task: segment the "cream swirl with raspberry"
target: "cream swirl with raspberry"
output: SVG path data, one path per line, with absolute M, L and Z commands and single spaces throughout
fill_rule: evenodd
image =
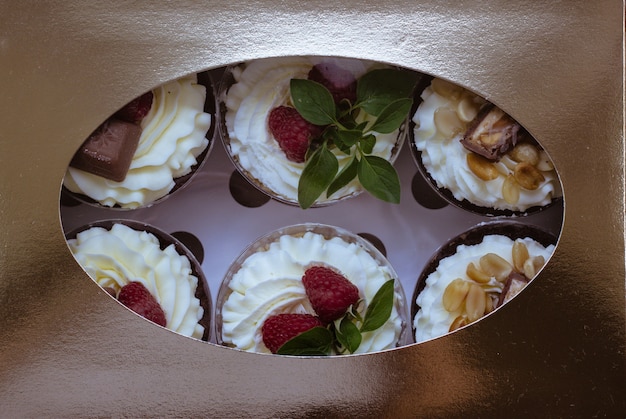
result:
M 234 81 L 222 99 L 225 106 L 225 127 L 227 131 L 227 149 L 235 161 L 258 186 L 270 194 L 288 202 L 297 202 L 298 181 L 305 164 L 289 161 L 268 129 L 268 118 L 271 110 L 282 105 L 292 106 L 289 85 L 292 78 L 306 79 L 311 68 L 319 62 L 331 60 L 340 67 L 350 70 L 357 78 L 378 65 L 373 62 L 349 59 L 310 57 L 281 57 L 277 58 L 255 60 L 232 68 L 232 74 Z M 375 133 L 377 140 L 372 154 L 390 160 L 398 141 L 398 131 L 388 134 Z M 318 203 L 352 195 L 363 190 L 356 178 L 329 198 L 324 195 L 318 199 Z M 333 152 L 338 158 L 340 170 L 350 161 L 350 157 L 335 148 Z
M 531 207 L 544 206 L 551 203 L 552 199 L 562 195 L 559 179 L 549 157 L 543 149 L 536 147 L 538 161 L 535 165 L 540 172 L 543 179 L 536 189 L 527 189 L 513 185 L 520 194 L 512 199 L 507 196 L 505 182 L 511 179 L 517 163 L 510 152 L 492 165 L 498 172 L 494 179 L 482 180 L 468 164 L 468 150 L 461 144 L 460 140 L 471 122 L 481 107 L 486 103 L 483 99 L 460 87 L 439 79 L 435 79 L 421 94 L 422 102 L 412 118 L 415 123 L 414 136 L 415 147 L 421 152 L 422 163 L 439 188 L 444 188 L 450 191 L 456 200 L 461 201 L 466 200 L 477 206 L 500 210 L 525 211 Z
M 392 272 L 387 266 L 382 266 L 360 245 L 348 242 L 339 237 L 326 238 L 320 234 L 308 231 L 302 235 L 284 235 L 264 248 L 252 254 L 242 262 L 228 284 L 227 297 L 221 309 L 221 337 L 224 344 L 250 352 L 271 353 L 262 341 L 261 326 L 268 317 L 282 313 L 307 313 L 315 315 L 306 295 L 301 279 L 307 267 L 316 264 L 321 264 L 335 268 L 358 287 L 360 296 L 368 305 L 382 284 L 394 277 Z M 403 329 L 403 321 L 400 313 L 404 305 L 402 297 L 396 292 L 394 306 L 389 320 L 379 329 L 362 334 L 363 340 L 356 353 L 372 352 L 396 347 Z
M 505 235 L 486 235 L 479 244 L 471 245 L 459 245 L 454 254 L 440 260 L 436 269 L 425 279 L 425 286 L 416 299 L 416 303 L 420 308 L 413 320 L 416 343 L 421 342 L 447 334 L 456 318 L 462 314 L 462 307 L 453 311 L 449 311 L 444 307 L 443 296 L 449 284 L 458 278 L 467 281 L 472 281 L 467 272 L 468 265 L 472 263 L 478 267 L 480 258 L 487 254 L 492 253 L 501 257 L 513 266 L 512 249 L 515 241 Z M 516 239 L 525 245 L 531 258 L 540 257 L 547 262 L 554 250 L 554 245 L 544 246 L 531 238 Z M 482 284 L 482 288 L 492 293 L 498 293 L 502 292 L 502 286 L 495 278 L 491 278 L 489 282 Z
M 78 233 L 75 238 L 67 241 L 68 245 L 77 261 L 95 282 L 104 288 L 111 288 L 117 294 L 124 285 L 133 281 L 141 282 L 155 298 L 165 313 L 167 328 L 183 335 L 201 339 L 205 329 L 198 322 L 202 319 L 204 312 L 199 300 L 195 295 L 198 284 L 198 278 L 192 274 L 191 264 L 188 258 L 178 253 L 172 243 L 162 250 L 157 237 L 145 231 L 138 231 L 119 223 L 113 225 L 110 230 L 100 227 L 93 227 Z
M 63 184 L 72 192 L 86 195 L 101 204 L 110 207 L 118 205 L 124 208 L 135 208 L 147 205 L 168 194 L 175 186 L 175 179 L 188 174 L 197 162 L 197 157 L 205 150 L 209 143 L 205 136 L 211 125 L 212 117 L 203 111 L 206 98 L 206 87 L 197 83 L 197 75 L 191 75 L 165 84 L 153 90 L 154 97 L 151 109 L 141 123 L 142 131 L 138 146 L 125 179 L 120 183 L 72 167 L 68 168 Z

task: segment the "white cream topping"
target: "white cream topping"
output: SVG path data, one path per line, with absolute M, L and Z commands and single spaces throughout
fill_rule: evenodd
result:
M 141 282 L 156 299 L 165 313 L 167 328 L 183 335 L 201 339 L 205 328 L 197 322 L 202 318 L 204 311 L 195 295 L 198 284 L 198 278 L 192 274 L 191 264 L 188 258 L 178 253 L 172 244 L 161 250 L 157 237 L 145 231 L 137 231 L 122 224 L 114 224 L 110 230 L 99 227 L 93 227 L 78 233 L 75 239 L 68 240 L 68 244 L 75 258 L 94 281 L 104 288 L 111 287 L 118 293 L 125 284 L 134 281 Z
M 271 353 L 263 344 L 260 329 L 266 319 L 270 316 L 286 312 L 315 314 L 307 298 L 301 279 L 306 269 L 313 264 L 322 264 L 334 267 L 358 287 L 360 296 L 368 304 L 382 285 L 393 276 L 388 267 L 379 265 L 373 257 L 362 247 L 353 243 L 349 243 L 338 237 L 327 239 L 318 233 L 308 232 L 301 236 L 284 235 L 268 246 L 266 250 L 259 251 L 246 258 L 232 278 L 229 284 L 229 294 L 221 310 L 223 323 L 222 328 L 222 338 L 224 343 L 249 352 Z M 403 324 L 398 309 L 398 304 L 402 304 L 400 295 L 396 292 L 394 306 L 389 320 L 380 328 L 374 331 L 363 333 L 363 340 L 355 354 L 377 351 L 395 347 L 401 335 Z
M 472 172 L 467 163 L 467 156 L 470 152 L 461 144 L 460 140 L 471 121 L 485 101 L 481 98 L 462 88 L 443 81 L 435 79 L 438 88 L 434 89 L 432 84 L 420 94 L 423 100 L 412 119 L 415 123 L 414 138 L 416 148 L 421 151 L 423 164 L 428 172 L 435 181 L 438 187 L 450 190 L 454 197 L 460 201 L 464 199 L 478 206 L 501 210 L 524 211 L 531 207 L 547 205 L 554 198 L 562 195 L 558 177 L 544 150 L 540 152 L 547 168 L 541 172 L 545 179 L 535 190 L 521 188 L 517 203 L 510 203 L 505 200 L 502 190 L 507 175 L 512 174 L 515 163 L 507 154 L 495 165 L 500 175 L 496 178 L 488 181 L 482 180 Z
M 117 204 L 124 208 L 135 208 L 149 204 L 169 193 L 175 185 L 174 180 L 191 172 L 191 167 L 197 163 L 196 159 L 209 144 L 205 136 L 211 125 L 212 115 L 203 112 L 206 96 L 206 88 L 198 83 L 196 75 L 191 75 L 165 84 L 153 90 L 153 103 L 149 112 L 141 123 L 142 131 L 138 146 L 125 179 L 121 182 L 116 182 L 69 166 L 63 183 L 70 191 L 86 195 L 103 205 L 111 207 Z
M 414 319 L 415 337 L 417 343 L 438 337 L 447 334 L 454 319 L 461 314 L 461 310 L 450 312 L 444 308 L 442 298 L 446 287 L 457 278 L 472 281 L 466 274 L 467 265 L 472 262 L 477 265 L 480 258 L 488 253 L 494 253 L 500 256 L 512 264 L 512 249 L 514 241 L 508 237 L 501 235 L 489 235 L 484 237 L 481 243 L 474 245 L 459 245 L 454 254 L 440 260 L 437 269 L 427 277 L 424 289 L 416 298 L 416 302 L 420 308 Z M 531 238 L 517 239 L 525 244 L 529 252 L 530 257 L 541 256 L 547 261 L 555 250 L 553 244 L 545 247 Z M 501 291 L 499 287 L 495 286 L 489 292 Z M 493 277 L 491 282 L 496 282 Z
M 332 60 L 338 65 L 351 70 L 357 78 L 374 68 L 376 63 L 367 61 L 313 57 L 281 57 L 277 58 L 255 60 L 233 69 L 234 82 L 223 99 L 226 105 L 225 122 L 228 132 L 230 153 L 244 170 L 265 189 L 287 201 L 297 202 L 298 181 L 305 164 L 289 161 L 269 131 L 268 118 L 272 109 L 278 106 L 291 104 L 289 89 L 290 78 L 306 79 L 311 68 L 318 62 Z M 373 133 L 378 138 L 372 154 L 389 160 L 398 138 L 398 131 L 388 134 Z M 323 195 L 317 201 L 333 200 L 362 191 L 362 187 L 356 179 L 328 198 Z M 333 148 L 333 153 L 338 157 L 340 171 L 349 161 L 349 156 Z

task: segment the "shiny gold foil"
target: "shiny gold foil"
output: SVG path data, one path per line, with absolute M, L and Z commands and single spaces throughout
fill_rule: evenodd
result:
M 0 342 L 0 415 L 7 417 L 383 417 L 491 417 L 536 415 L 543 417 L 623 417 L 625 385 L 624 128 L 624 2 L 615 1 L 487 1 L 457 2 L 390 0 L 383 2 L 348 1 L 162 2 L 14 2 L 0 1 Z M 307 359 L 249 354 L 185 338 L 151 325 L 119 306 L 91 281 L 73 259 L 65 243 L 59 217 L 59 191 L 66 165 L 81 142 L 106 117 L 136 95 L 181 75 L 252 58 L 305 54 L 350 56 L 388 62 L 447 78 L 487 97 L 518 119 L 550 152 L 562 177 L 566 203 L 562 237 L 552 260 L 531 287 L 494 315 L 460 332 L 429 342 L 371 355 L 326 359 Z

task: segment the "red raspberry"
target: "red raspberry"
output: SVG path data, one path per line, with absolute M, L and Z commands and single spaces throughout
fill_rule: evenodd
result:
M 301 163 L 305 161 L 305 157 L 311 140 L 321 133 L 321 128 L 306 121 L 298 112 L 295 108 L 284 106 L 278 106 L 271 111 L 268 119 L 269 129 L 271 133 L 277 141 L 280 147 L 285 153 L 288 159 L 295 162 Z
M 301 334 L 317 326 L 322 326 L 320 319 L 310 314 L 283 313 L 269 317 L 264 323 L 261 330 L 263 341 L 266 347 L 274 354 L 288 341 L 296 336 Z
M 118 296 L 118 300 L 128 308 L 147 319 L 161 326 L 166 326 L 166 318 L 163 310 L 155 298 L 141 282 L 130 282 L 122 287 Z
M 348 70 L 342 68 L 333 63 L 329 62 L 315 65 L 309 72 L 308 79 L 319 83 L 323 85 L 329 90 L 333 97 L 336 105 L 343 99 L 347 99 L 353 104 L 356 100 L 356 92 L 357 82 L 353 74 Z
M 319 266 L 315 266 L 306 270 L 302 280 L 307 295 L 313 308 L 322 322 L 329 323 L 343 316 L 351 305 L 354 305 L 359 299 L 359 291 L 357 287 L 341 274 L 327 267 Z
M 149 91 L 134 99 L 119 110 L 115 114 L 116 117 L 125 121 L 133 123 L 137 123 L 141 122 L 151 109 L 153 100 L 153 92 Z

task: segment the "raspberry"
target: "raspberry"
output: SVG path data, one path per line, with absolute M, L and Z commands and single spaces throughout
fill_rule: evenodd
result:
M 268 349 L 273 353 L 277 353 L 281 346 L 291 339 L 317 326 L 322 326 L 320 319 L 312 315 L 308 314 L 283 313 L 269 317 L 264 323 L 261 330 L 263 342 Z
M 153 94 L 151 90 L 134 99 L 119 110 L 115 114 L 116 117 L 125 121 L 133 123 L 137 123 L 141 122 L 151 109 L 153 100 Z
M 307 295 L 313 308 L 322 322 L 329 323 L 343 316 L 351 305 L 354 305 L 359 299 L 359 291 L 357 287 L 341 274 L 327 267 L 319 266 L 315 266 L 306 270 L 302 280 Z
M 336 105 L 343 99 L 347 99 L 353 104 L 356 100 L 356 90 L 357 82 L 354 76 L 351 72 L 336 65 L 330 62 L 315 65 L 309 72 L 308 79 L 319 83 L 323 85 L 329 90 L 333 97 Z
M 166 326 L 166 318 L 163 310 L 155 298 L 141 282 L 130 282 L 122 287 L 119 293 L 118 298 L 119 301 L 128 308 L 147 319 L 161 326 Z
M 304 162 L 306 154 L 311 140 L 321 133 L 321 127 L 312 124 L 307 121 L 299 114 L 295 108 L 284 106 L 279 106 L 271 110 L 268 121 L 270 131 L 289 160 L 300 163 Z

